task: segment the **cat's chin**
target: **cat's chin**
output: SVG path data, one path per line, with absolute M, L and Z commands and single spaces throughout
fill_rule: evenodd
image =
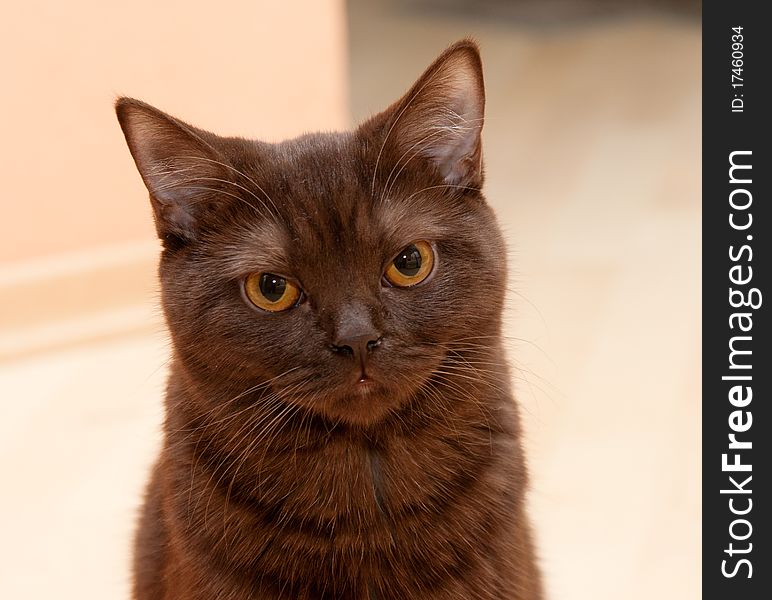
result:
M 398 394 L 383 384 L 373 379 L 366 379 L 347 386 L 336 395 L 328 399 L 323 408 L 324 411 L 328 416 L 354 426 L 369 426 L 380 422 L 400 406 L 401 400 Z

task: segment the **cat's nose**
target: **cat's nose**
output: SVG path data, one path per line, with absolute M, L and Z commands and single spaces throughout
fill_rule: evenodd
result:
M 333 333 L 331 342 L 331 349 L 337 354 L 344 356 L 352 356 L 360 369 L 360 380 L 368 380 L 367 363 L 370 354 L 381 342 L 381 335 L 373 320 L 373 315 L 364 304 L 353 303 L 344 307 L 338 315 L 337 327 Z
M 352 336 L 337 339 L 332 345 L 333 350 L 337 353 L 347 355 L 352 355 L 356 361 L 360 362 L 364 366 L 368 353 L 380 345 L 381 340 L 377 333 L 373 331 L 370 331 Z

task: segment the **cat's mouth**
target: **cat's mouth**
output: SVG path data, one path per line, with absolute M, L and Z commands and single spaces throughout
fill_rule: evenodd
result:
M 344 398 L 349 396 L 355 398 L 371 398 L 376 399 L 376 397 L 387 393 L 386 385 L 376 376 L 372 368 L 363 368 L 344 386 L 342 395 Z
M 381 420 L 394 409 L 398 407 L 399 403 L 384 385 L 370 379 L 365 381 L 359 381 L 351 387 L 349 393 L 344 395 L 329 407 L 340 417 L 351 424 L 367 426 Z
M 441 363 L 443 355 L 415 346 L 406 351 L 399 348 L 388 348 L 384 346 L 380 351 L 391 350 L 391 353 L 376 354 L 366 361 L 338 361 L 328 366 L 329 370 L 319 372 L 319 365 L 309 365 L 290 380 L 283 382 L 289 392 L 285 398 L 331 421 L 365 427 L 373 425 L 398 412 L 421 391 Z M 393 353 L 402 354 L 396 359 Z
M 368 369 L 364 372 L 353 371 L 336 385 L 331 386 L 312 400 L 313 404 L 312 408 L 335 421 L 342 421 L 351 425 L 366 426 L 371 425 L 379 421 L 392 411 L 399 408 L 403 400 L 400 389 L 374 369 Z
M 358 380 L 354 385 L 354 389 L 355 393 L 365 395 L 372 393 L 377 387 L 378 383 L 367 374 L 361 374 Z

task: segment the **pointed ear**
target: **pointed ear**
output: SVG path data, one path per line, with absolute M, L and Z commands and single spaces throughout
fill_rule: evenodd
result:
M 129 98 L 120 98 L 116 103 L 116 114 L 141 177 L 149 191 L 159 237 L 163 240 L 175 239 L 184 242 L 196 239 L 200 218 L 207 205 L 218 193 L 223 194 L 222 187 L 227 182 L 229 173 L 225 162 L 211 143 L 216 137 L 192 127 L 143 102 Z
M 440 177 L 446 184 L 479 188 L 482 183 L 482 162 L 481 133 L 484 116 L 485 95 L 481 60 L 477 44 L 470 40 L 463 40 L 449 47 L 424 73 L 401 100 L 372 121 L 376 122 L 384 117 L 385 143 L 394 146 L 396 165 L 392 163 L 387 172 L 394 167 L 399 171 L 409 161 L 421 156 L 435 166 Z

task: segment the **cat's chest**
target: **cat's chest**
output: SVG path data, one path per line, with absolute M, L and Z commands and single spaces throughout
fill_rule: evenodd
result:
M 496 498 L 504 498 L 502 482 L 494 465 L 478 454 L 477 460 L 464 452 L 469 449 L 455 441 L 426 444 L 398 443 L 381 447 L 355 446 L 332 448 L 303 462 L 299 457 L 298 485 L 283 501 L 272 527 L 272 537 L 283 561 L 293 562 L 293 569 L 303 572 L 309 557 L 313 557 L 309 573 L 355 583 L 358 591 L 350 597 L 362 598 L 365 588 L 373 591 L 372 599 L 382 597 L 374 591 L 394 588 L 394 574 L 402 573 L 405 594 L 385 597 L 411 597 L 407 590 L 424 583 L 428 578 L 459 570 L 466 564 L 476 560 L 490 543 L 490 524 L 502 507 Z
M 333 526 L 348 523 L 361 529 L 360 534 L 368 527 L 376 529 L 398 527 L 406 514 L 433 510 L 447 503 L 469 477 L 476 462 L 468 449 L 451 437 L 447 438 L 396 439 L 380 446 L 364 442 L 333 444 L 314 453 L 292 457 L 292 468 L 295 478 L 294 482 L 284 480 L 281 484 L 287 492 L 283 502 L 286 510 L 302 512 L 310 519 Z
M 243 463 L 232 481 L 201 472 L 201 493 L 180 495 L 181 501 L 190 498 L 182 523 L 194 525 L 186 530 L 201 542 L 203 556 L 220 556 L 226 571 L 238 573 L 241 580 L 261 585 L 291 575 L 284 585 L 292 587 L 320 581 L 337 582 L 352 593 L 337 593 L 336 598 L 362 598 L 367 586 L 382 590 L 394 588 L 394 574 L 401 572 L 405 591 L 389 598 L 416 596 L 407 591 L 445 573 L 459 572 L 480 557 L 481 549 L 491 548 L 491 524 L 515 512 L 510 503 L 513 482 L 506 458 L 512 452 L 505 442 L 460 429 L 458 434 L 401 437 L 378 444 L 356 440 L 336 440 L 313 447 L 293 446 L 290 451 L 260 451 Z M 192 521 L 186 511 L 193 510 Z

